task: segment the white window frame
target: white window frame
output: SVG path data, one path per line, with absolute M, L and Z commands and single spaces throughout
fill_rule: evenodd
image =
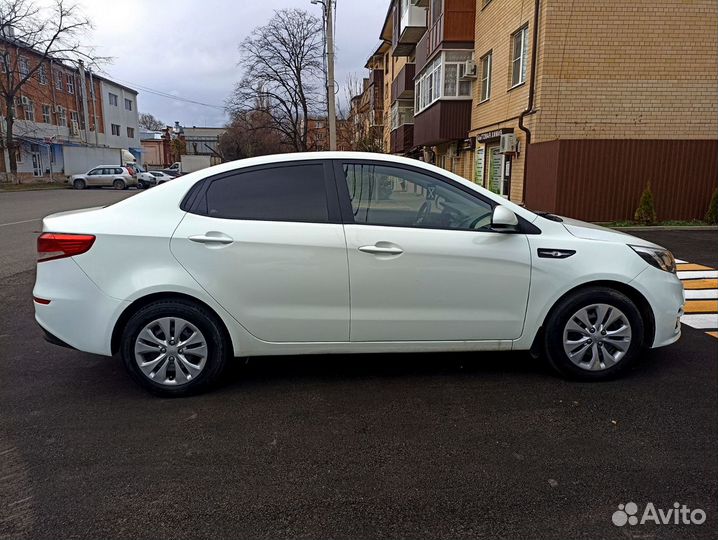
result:
M 34 107 L 34 101 L 27 99 L 27 105 L 23 104 L 22 106 L 24 119 L 31 122 L 35 122 Z
M 118 106 L 119 99 L 118 95 L 111 92 L 108 92 L 108 100 L 110 105 L 113 106 Z
M 528 23 L 511 35 L 512 42 L 511 49 L 512 53 L 511 58 L 511 89 L 526 83 L 528 56 Z M 514 80 L 514 65 L 519 61 L 519 75 L 518 80 Z M 518 47 L 517 44 L 517 38 L 519 38 Z
M 64 107 L 60 106 L 59 105 L 57 109 L 58 119 L 58 125 L 67 127 L 67 111 Z
M 41 64 L 38 69 L 38 78 L 39 84 L 44 85 L 48 85 L 47 69 L 45 64 Z
M 134 110 L 133 109 L 133 102 L 131 99 L 125 98 L 124 99 L 124 106 L 125 110 L 130 111 Z
M 480 99 L 479 103 L 483 103 L 491 99 L 491 86 L 492 64 L 493 59 L 492 56 L 493 51 L 490 51 L 480 58 L 480 67 L 481 71 L 480 76 L 479 99 Z
M 414 124 L 414 113 L 413 104 L 411 101 L 397 100 L 391 105 L 391 129 L 392 131 L 405 124 Z
M 67 93 L 71 95 L 75 93 L 74 82 L 74 74 L 67 74 L 66 80 L 67 92 Z
M 64 89 L 64 74 L 60 71 L 56 71 L 55 74 L 55 89 L 59 91 L 65 90 Z
M 432 59 L 415 79 L 415 114 L 422 112 L 439 100 L 470 100 L 472 96 L 470 83 L 464 85 L 466 92 L 461 94 L 461 80 L 465 67 L 465 62 L 471 59 L 473 51 L 469 49 L 453 49 L 451 50 L 443 50 Z M 446 65 L 456 65 L 455 86 L 455 94 L 449 96 L 446 91 Z M 465 60 L 455 61 L 446 61 L 447 54 L 460 53 L 465 56 Z
M 47 104 L 43 104 L 42 107 L 42 119 L 43 123 L 50 124 L 52 124 L 52 115 L 51 106 Z
M 30 70 L 29 65 L 29 61 L 27 57 L 21 56 L 18 60 L 18 70 L 21 76 L 24 77 L 28 75 Z

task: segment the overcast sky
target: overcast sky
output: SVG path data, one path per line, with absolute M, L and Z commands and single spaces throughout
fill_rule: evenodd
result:
M 221 107 L 241 74 L 237 65 L 239 57 L 238 45 L 254 27 L 265 24 L 276 10 L 287 7 L 301 7 L 320 17 L 321 6 L 312 4 L 308 0 L 79 0 L 84 12 L 93 22 L 94 28 L 88 42 L 96 47 L 97 55 L 114 57 L 113 62 L 104 68 L 110 77 L 138 90 L 139 111 L 153 114 L 168 124 L 178 121 L 185 126 L 224 125 L 228 118 L 222 110 L 188 103 L 143 92 L 142 87 Z M 380 27 L 386 14 L 388 0 L 337 0 L 336 45 L 336 80 L 343 83 L 349 73 L 366 74 L 363 67 L 368 56 L 379 41 Z

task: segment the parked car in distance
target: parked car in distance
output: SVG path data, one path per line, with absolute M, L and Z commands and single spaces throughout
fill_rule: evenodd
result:
M 672 253 L 654 243 L 591 224 L 532 212 L 441 168 L 411 159 L 381 154 L 342 152 L 317 152 L 268 156 L 235 161 L 184 176 L 155 191 L 101 208 L 46 216 L 38 242 L 39 259 L 33 294 L 36 318 L 50 341 L 100 355 L 120 354 L 129 373 L 144 387 L 160 395 L 181 395 L 200 391 L 215 382 L 231 357 L 289 354 L 525 350 L 546 358 L 561 375 L 593 382 L 622 374 L 646 348 L 667 346 L 680 338 L 684 296 Z
M 147 188 L 164 183 L 175 178 L 161 171 L 149 171 L 138 174 L 138 188 L 143 189 Z
M 101 187 L 110 186 L 116 189 L 127 189 L 128 187 L 137 185 L 137 174 L 132 165 L 123 166 L 113 165 L 98 165 L 87 172 L 83 174 L 78 174 L 70 176 L 70 183 L 74 189 L 84 189 L 90 187 Z

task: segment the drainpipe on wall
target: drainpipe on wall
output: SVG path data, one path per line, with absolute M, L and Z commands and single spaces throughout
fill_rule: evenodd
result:
M 532 55 L 529 86 L 529 94 L 527 108 L 521 112 L 518 121 L 518 126 L 526 135 L 526 154 L 523 172 L 522 195 L 522 203 L 525 204 L 526 194 L 526 183 L 528 158 L 528 148 L 531 143 L 531 132 L 524 124 L 524 120 L 525 116 L 534 112 L 535 83 L 535 79 L 537 60 L 537 52 L 539 28 L 540 0 L 535 0 L 533 27 L 532 30 Z

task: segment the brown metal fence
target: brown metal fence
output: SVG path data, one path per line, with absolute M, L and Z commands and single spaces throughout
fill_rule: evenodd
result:
M 537 210 L 545 210 L 589 221 L 611 221 L 632 219 L 643 189 L 650 181 L 659 220 L 678 219 L 703 219 L 718 178 L 718 140 L 615 140 L 560 140 L 529 145 L 527 156 L 526 203 L 528 207 Z

